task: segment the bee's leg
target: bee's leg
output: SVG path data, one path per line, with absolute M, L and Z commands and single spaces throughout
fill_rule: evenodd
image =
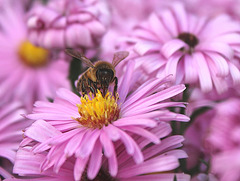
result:
M 96 93 L 96 89 L 93 88 L 92 85 L 94 86 L 94 84 L 92 80 L 90 79 L 88 79 L 88 84 L 91 92 L 95 95 Z
M 84 82 L 86 81 L 82 81 L 81 84 L 82 95 L 84 96 L 88 93 L 87 92 Z M 79 85 L 78 89 L 80 87 Z M 84 80 L 85 80 L 85 79 L 84 78 Z
M 106 94 L 106 87 L 104 87 L 102 88 L 103 92 L 103 98 Z
M 114 77 L 114 83 L 115 81 L 114 90 L 114 96 L 116 99 L 116 95 L 118 86 L 118 78 L 116 77 Z

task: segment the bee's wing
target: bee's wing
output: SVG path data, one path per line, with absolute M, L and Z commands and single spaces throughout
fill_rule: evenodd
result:
M 113 66 L 115 67 L 124 59 L 129 55 L 129 52 L 125 51 L 119 51 L 121 52 L 116 52 L 114 55 L 112 62 Z
M 69 55 L 84 62 L 88 67 L 92 67 L 93 69 L 94 66 L 92 62 L 78 51 L 76 51 L 72 49 L 65 49 L 65 52 Z

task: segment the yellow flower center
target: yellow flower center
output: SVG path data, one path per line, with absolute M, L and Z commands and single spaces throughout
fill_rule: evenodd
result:
M 115 98 L 115 97 L 110 94 L 112 93 L 107 92 L 107 94 L 103 97 L 100 91 L 98 90 L 95 97 L 93 97 L 91 93 L 90 96 L 86 95 L 83 97 L 81 97 L 81 104 L 77 104 L 78 110 L 79 113 L 81 117 L 74 119 L 76 120 L 82 125 L 85 127 L 92 128 L 97 128 L 101 129 L 104 126 L 106 126 L 112 122 L 118 119 L 120 110 L 117 103 L 118 97 Z
M 24 41 L 20 46 L 18 52 L 20 57 L 23 62 L 29 66 L 34 67 L 39 67 L 45 65 L 47 63 L 48 57 L 49 54 L 47 50 L 40 47 L 37 47 L 32 44 L 28 41 Z

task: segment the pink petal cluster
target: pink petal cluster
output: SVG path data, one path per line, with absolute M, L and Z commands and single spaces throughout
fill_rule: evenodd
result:
M 33 122 L 26 119 L 22 116 L 20 116 L 27 113 L 27 112 L 24 108 L 20 102 L 16 101 L 15 102 L 6 104 L 1 106 L 0 107 L 0 154 L 1 160 L 0 171 L 0 175 L 4 175 L 3 176 L 7 175 L 7 172 L 3 170 L 8 166 L 4 166 L 4 168 L 1 167 L 5 164 L 3 164 L 2 158 L 9 160 L 12 164 L 15 162 L 15 156 L 18 148 L 23 136 L 23 130 L 31 124 Z
M 0 24 L 1 29 L 0 36 L 0 82 L 1 86 L 0 95 L 1 102 L 5 102 L 11 100 L 17 99 L 22 101 L 26 105 L 31 108 L 33 103 L 37 100 L 47 100 L 47 98 L 52 98 L 59 87 L 69 88 L 70 84 L 67 78 L 69 65 L 65 60 L 61 59 L 57 60 L 53 60 L 50 56 L 46 65 L 39 67 L 32 67 L 25 64 L 19 54 L 19 48 L 24 41 L 27 41 L 27 28 L 24 20 L 26 13 L 22 7 L 21 3 L 17 2 L 13 7 L 9 1 L 4 1 L 3 5 L 4 7 L 1 13 Z
M 74 0 L 51 0 L 45 5 L 41 5 L 37 4 L 35 8 L 33 8 L 30 14 L 27 22 L 30 40 L 36 45 L 41 46 L 47 48 L 52 48 L 63 49 L 67 47 L 70 48 L 94 48 L 98 45 L 101 38 L 106 31 L 106 27 L 108 23 L 109 19 L 109 13 L 107 5 L 104 1 L 96 0 L 86 0 L 82 1 Z
M 240 25 L 230 17 L 224 14 L 215 17 L 211 19 L 204 16 L 199 17 L 186 11 L 183 5 L 179 3 L 175 3 L 168 8 L 157 13 L 153 13 L 149 16 L 148 20 L 135 27 L 132 35 L 122 44 L 126 43 L 133 46 L 133 50 L 138 54 L 135 58 L 147 72 L 154 72 L 158 69 L 158 76 L 163 77 L 172 73 L 177 84 L 182 83 L 199 86 L 203 92 L 208 92 L 214 90 L 214 89 L 219 93 L 226 91 L 231 84 L 239 84 L 240 78 L 240 73 L 238 65 L 235 64 L 234 58 L 239 56 L 240 29 Z
M 119 92 L 120 117 L 115 121 L 110 124 L 99 129 L 92 129 L 82 126 L 75 118 L 79 117 L 78 109 L 76 105 L 81 103 L 79 97 L 67 89 L 61 89 L 57 91 L 57 95 L 53 103 L 39 101 L 35 103 L 35 107 L 32 114 L 27 115 L 27 118 L 37 120 L 23 133 L 26 137 L 21 144 L 21 148 L 30 145 L 34 148 L 30 149 L 34 153 L 47 153 L 41 165 L 41 171 L 45 171 L 52 167 L 54 172 L 58 173 L 63 164 L 72 156 L 75 160 L 73 172 L 75 180 L 79 180 L 83 175 L 86 168 L 87 170 L 87 178 L 94 179 L 97 175 L 101 167 L 102 160 L 105 159 L 108 164 L 108 169 L 111 176 L 114 177 L 118 174 L 119 167 L 122 160 L 118 161 L 117 156 L 118 151 L 124 152 L 138 164 L 143 163 L 144 157 L 141 148 L 141 144 L 134 138 L 139 135 L 139 140 L 150 142 L 157 144 L 162 143 L 157 136 L 158 132 L 150 131 L 149 128 L 164 129 L 162 122 L 174 120 L 179 121 L 189 121 L 188 117 L 181 114 L 170 112 L 166 107 L 184 107 L 183 103 L 179 102 L 167 102 L 169 98 L 180 93 L 185 89 L 185 85 L 178 85 L 170 87 L 165 87 L 171 79 L 151 79 L 135 91 L 129 94 L 132 78 L 134 65 L 131 61 L 122 80 L 119 85 L 118 94 Z
M 147 180 L 160 181 L 158 180 L 172 181 L 176 175 L 177 181 L 187 181 L 191 179 L 188 175 L 181 173 L 173 174 L 175 173 L 162 173 L 164 172 L 172 170 L 179 166 L 178 159 L 186 158 L 186 153 L 178 148 L 182 145 L 183 137 L 175 135 L 176 136 L 168 136 L 171 130 L 169 124 L 162 122 L 159 127 L 151 129 L 152 132 L 156 133 L 157 137 L 161 139 L 161 143 L 157 145 L 152 145 L 150 140 L 143 140 L 141 136 L 136 136 L 134 137 L 137 142 L 140 146 L 144 157 L 144 162 L 136 165 L 132 159 L 127 153 L 122 151 L 123 144 L 116 144 L 117 148 L 116 157 L 119 166 L 117 175 L 113 177 L 108 173 L 107 168 L 111 164 L 107 162 L 106 158 L 103 158 L 103 164 L 95 180 L 116 180 L 120 181 L 131 180 Z M 42 160 L 44 160 L 46 156 L 46 152 L 33 154 L 32 151 L 33 147 L 25 147 L 19 149 L 17 154 L 15 167 L 14 168 L 14 172 L 22 176 L 28 176 L 27 178 L 34 180 L 56 180 L 54 179 L 63 180 L 67 179 L 70 180 L 74 180 L 72 173 L 74 169 L 74 159 L 72 158 L 69 159 L 63 164 L 58 173 L 54 173 L 54 169 L 51 168 L 45 171 L 41 172 L 40 168 L 41 166 Z M 88 180 L 87 176 L 83 174 L 81 180 Z M 25 179 L 20 177 L 19 179 L 6 179 L 7 181 L 14 180 L 23 180 Z M 95 160 L 95 164 L 98 163 L 99 160 Z M 78 164 L 82 164 L 79 161 Z

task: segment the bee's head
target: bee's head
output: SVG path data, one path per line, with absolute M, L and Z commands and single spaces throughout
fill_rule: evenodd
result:
M 106 85 L 108 86 L 111 81 L 112 81 L 114 77 L 114 73 L 113 70 L 106 68 L 99 68 L 96 72 L 96 74 L 97 80 L 101 83 L 99 84 Z

